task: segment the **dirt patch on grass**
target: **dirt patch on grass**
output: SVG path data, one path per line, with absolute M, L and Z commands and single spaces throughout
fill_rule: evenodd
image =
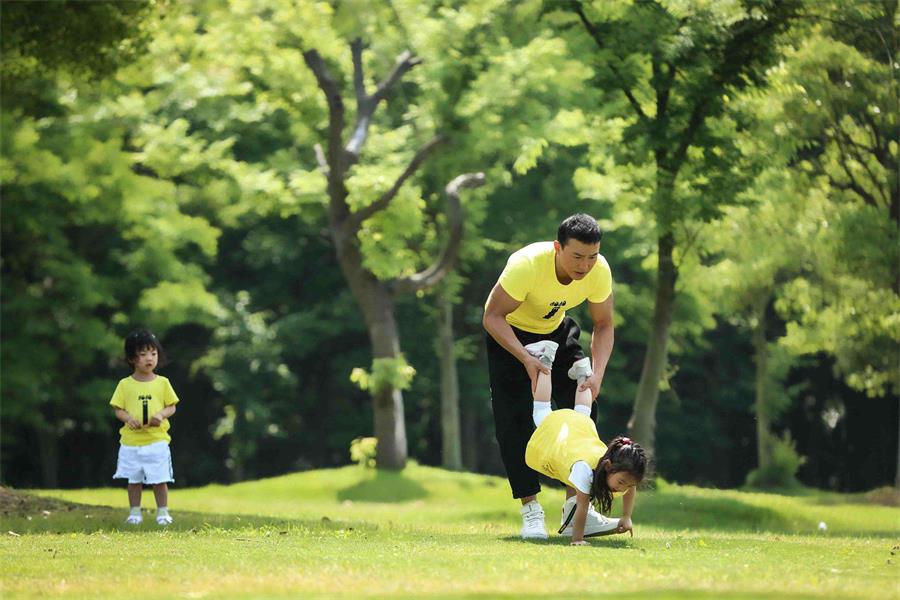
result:
M 864 498 L 867 503 L 889 506 L 900 507 L 900 491 L 896 488 L 888 486 L 878 488 L 864 494 Z
M 40 514 L 45 511 L 52 512 L 72 511 L 82 507 L 81 505 L 60 500 L 17 491 L 0 485 L 0 514 L 7 517 L 23 517 L 31 515 Z

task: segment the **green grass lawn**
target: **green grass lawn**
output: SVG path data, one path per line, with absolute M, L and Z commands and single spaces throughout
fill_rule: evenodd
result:
M 38 491 L 39 497 L 4 493 L 1 546 L 3 599 L 57 595 L 76 598 L 363 597 L 514 597 L 607 595 L 664 598 L 900 598 L 900 508 L 873 504 L 865 497 L 807 491 L 786 495 L 714 490 L 663 484 L 654 492 L 640 492 L 635 513 L 635 536 L 593 539 L 591 547 L 570 547 L 567 539 L 554 535 L 544 543 L 518 540 L 519 513 L 503 478 L 455 473 L 411 464 L 403 473 L 365 471 L 357 467 L 314 471 L 234 485 L 172 490 L 170 504 L 175 524 L 160 530 L 147 510 L 144 524 L 136 528 L 124 525 L 126 498 L 124 489 Z M 554 488 L 541 494 L 549 529 L 556 531 L 563 494 Z M 153 507 L 152 492 L 146 491 L 144 506 Z M 824 534 L 816 528 L 821 520 L 828 525 Z

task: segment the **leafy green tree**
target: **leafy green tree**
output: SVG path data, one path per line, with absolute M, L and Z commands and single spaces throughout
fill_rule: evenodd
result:
M 215 425 L 213 431 L 213 439 L 227 438 L 228 450 L 227 466 L 234 480 L 239 481 L 245 479 L 247 463 L 258 453 L 259 441 L 269 437 L 280 437 L 286 434 L 284 424 L 290 416 L 291 404 L 280 400 L 292 394 L 296 384 L 295 377 L 283 360 L 283 351 L 276 336 L 276 332 L 268 323 L 272 320 L 263 313 L 249 313 L 250 294 L 242 291 L 237 296 L 232 309 L 222 316 L 220 326 L 214 330 L 214 348 L 205 356 L 194 363 L 193 369 L 206 371 L 212 379 L 214 389 L 226 399 L 224 414 Z
M 348 140 L 344 140 L 345 116 L 343 95 L 318 50 L 308 50 L 303 54 L 307 64 L 314 73 L 328 103 L 329 113 L 327 150 L 318 150 L 321 168 L 328 180 L 330 230 L 341 268 L 363 313 L 373 350 L 372 373 L 366 388 L 371 390 L 374 404 L 375 436 L 378 440 L 378 465 L 387 468 L 402 469 L 408 456 L 401 390 L 406 384 L 409 369 L 401 353 L 392 297 L 394 293 L 415 292 L 435 284 L 447 274 L 455 261 L 462 231 L 459 195 L 460 188 L 477 186 L 484 182 L 484 174 L 461 175 L 447 185 L 450 235 L 445 249 L 434 263 L 422 271 L 406 276 L 387 278 L 377 272 L 391 268 L 386 265 L 366 265 L 361 238 L 368 220 L 387 210 L 405 182 L 441 141 L 437 136 L 423 144 L 389 187 L 379 193 L 365 179 L 365 170 L 361 167 L 357 184 L 375 198 L 354 210 L 350 209 L 349 169 L 359 161 L 376 108 L 402 76 L 419 62 L 408 52 L 400 55 L 392 71 L 368 94 L 363 68 L 362 41 L 358 38 L 352 42 L 354 88 L 356 95 L 356 121 Z
M 742 157 L 732 141 L 739 124 L 727 111 L 729 94 L 764 83 L 765 70 L 776 58 L 776 38 L 798 16 L 799 2 L 686 3 L 666 2 L 571 2 L 563 4 L 548 3 L 548 14 L 566 33 L 575 56 L 582 56 L 593 72 L 596 104 L 589 113 L 573 114 L 574 127 L 592 127 L 590 168 L 578 176 L 584 193 L 597 197 L 614 197 L 623 191 L 637 197 L 633 207 L 639 211 L 644 222 L 655 229 L 656 287 L 652 323 L 629 428 L 632 435 L 652 451 L 655 444 L 655 415 L 661 382 L 664 378 L 681 255 L 689 249 L 696 223 L 711 219 L 747 181 L 736 167 Z
M 753 412 L 756 424 L 757 470 L 751 475 L 759 484 L 785 486 L 793 483 L 797 464 L 786 471 L 775 464 L 779 457 L 789 457 L 790 452 L 780 448 L 784 443 L 773 434 L 773 424 L 791 403 L 791 396 L 784 388 L 783 381 L 792 363 L 791 356 L 771 333 L 778 328 L 770 321 L 774 315 L 773 306 L 795 279 L 811 272 L 819 248 L 818 240 L 828 201 L 807 179 L 795 177 L 782 164 L 764 170 L 750 189 L 742 195 L 746 205 L 726 207 L 722 218 L 711 223 L 705 233 L 704 251 L 715 264 L 704 270 L 703 285 L 717 300 L 721 317 L 749 333 L 752 342 L 755 371 Z M 765 155 L 765 145 L 760 143 L 752 151 L 760 157 Z M 753 136 L 748 136 L 747 145 L 754 145 Z
M 897 178 L 900 92 L 897 62 L 897 1 L 860 3 L 821 3 L 814 5 L 811 24 L 789 47 L 783 64 L 773 73 L 773 85 L 763 102 L 766 126 L 760 130 L 761 138 L 792 165 L 800 182 L 811 177 L 811 184 L 830 201 L 818 238 L 814 267 L 808 275 L 795 279 L 778 302 L 779 312 L 789 321 L 784 346 L 801 356 L 825 351 L 835 357 L 835 370 L 852 387 L 874 397 L 900 392 L 900 320 L 900 182 Z M 900 445 L 895 485 L 900 488 Z
M 178 256 L 195 243 L 200 256 L 214 254 L 218 232 L 205 221 L 185 215 L 176 201 L 172 185 L 135 174 L 131 168 L 131 158 L 114 136 L 105 136 L 105 129 L 72 117 L 34 119 L 4 112 L 0 179 L 5 193 L 2 227 L 4 340 L 2 351 L 4 418 L 9 431 L 34 431 L 39 444 L 44 484 L 55 485 L 58 476 L 58 438 L 67 431 L 109 429 L 113 423 L 106 405 L 115 383 L 111 362 L 121 356 L 121 338 L 134 323 L 146 323 L 162 333 L 170 326 L 186 320 L 207 318 L 217 309 L 217 301 L 206 291 L 201 269 Z
M 4 109 L 16 107 L 32 113 L 53 107 L 43 95 L 52 88 L 48 83 L 60 74 L 98 81 L 110 76 L 123 65 L 133 61 L 145 51 L 155 25 L 157 16 L 165 12 L 167 1 L 137 0 L 126 2 L 104 1 L 84 2 L 68 0 L 48 0 L 41 2 L 11 1 L 0 4 L 0 90 L 4 95 Z

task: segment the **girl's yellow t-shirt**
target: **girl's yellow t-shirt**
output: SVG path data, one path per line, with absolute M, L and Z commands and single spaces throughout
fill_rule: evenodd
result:
M 132 430 L 126 423 L 120 430 L 120 443 L 129 446 L 143 446 L 159 441 L 170 441 L 169 430 L 170 424 L 168 419 L 164 419 L 159 426 L 150 426 L 149 422 L 153 415 L 167 406 L 177 404 L 179 400 L 169 380 L 165 377 L 157 375 L 154 380 L 145 382 L 139 381 L 130 376 L 120 380 L 110 401 L 110 405 L 126 411 L 145 426 L 139 430 Z
M 525 456 L 526 464 L 533 469 L 568 485 L 574 487 L 568 478 L 573 465 L 578 461 L 584 461 L 594 470 L 607 450 L 607 446 L 600 440 L 594 422 L 588 417 L 569 409 L 560 409 L 552 412 L 544 419 L 532 435 L 526 448 Z

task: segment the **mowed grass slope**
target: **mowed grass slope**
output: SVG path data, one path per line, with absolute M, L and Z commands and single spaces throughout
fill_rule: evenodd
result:
M 593 540 L 590 547 L 569 547 L 567 539 L 553 535 L 545 542 L 523 542 L 516 537 L 520 520 L 504 479 L 451 472 L 412 464 L 402 473 L 364 471 L 357 467 L 307 472 L 241 484 L 181 490 L 173 486 L 170 504 L 176 523 L 161 531 L 147 511 L 144 525 L 131 529 L 122 523 L 126 514 L 124 489 L 41 491 L 39 498 L 14 497 L 23 503 L 5 502 L 0 546 L 3 598 L 55 595 L 84 598 L 419 597 L 498 597 L 627 594 L 639 597 L 778 598 L 900 598 L 900 508 L 869 504 L 864 497 L 811 492 L 786 495 L 713 490 L 662 484 L 655 492 L 640 492 L 635 517 L 636 537 L 615 536 Z M 540 494 L 551 532 L 558 526 L 562 490 L 552 489 Z M 144 506 L 153 507 L 152 493 L 146 491 Z M 824 534 L 816 528 L 821 520 L 828 525 Z

